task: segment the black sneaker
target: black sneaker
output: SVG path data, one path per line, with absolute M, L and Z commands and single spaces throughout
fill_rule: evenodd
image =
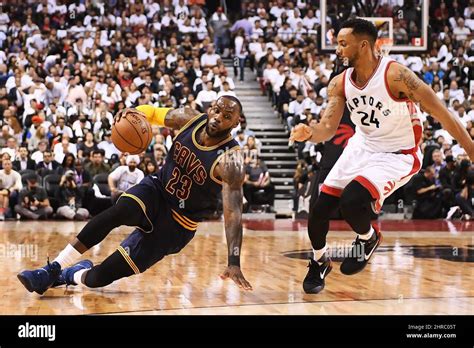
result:
M 321 266 L 315 261 L 311 257 L 308 266 L 309 270 L 303 282 L 303 288 L 305 293 L 312 294 L 316 294 L 324 289 L 325 283 L 324 278 L 330 273 L 332 269 L 332 263 L 330 258 L 326 256 L 322 256 L 326 259 Z
M 348 275 L 352 275 L 357 273 L 363 270 L 372 256 L 375 251 L 382 242 L 382 235 L 377 227 L 373 226 L 375 231 L 370 239 L 366 241 L 360 239 L 358 235 L 353 243 L 352 249 L 350 255 L 344 259 L 341 265 L 340 269 L 342 274 Z

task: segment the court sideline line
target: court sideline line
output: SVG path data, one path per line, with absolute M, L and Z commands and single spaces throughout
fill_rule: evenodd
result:
M 376 299 L 354 300 L 334 300 L 312 301 L 285 302 L 265 303 L 249 303 L 237 305 L 198 306 L 195 307 L 181 308 L 151 309 L 139 310 L 127 311 L 123 311 L 100 313 L 90 313 L 85 315 L 102 315 L 117 314 L 130 313 L 141 312 L 164 311 L 179 310 L 202 309 L 235 307 L 258 306 L 280 305 L 291 304 L 302 304 L 325 303 L 352 302 L 360 302 L 383 301 L 390 301 L 399 300 L 399 298 L 388 298 L 384 299 Z M 465 299 L 474 298 L 474 296 L 463 296 L 461 297 L 404 297 L 402 301 L 409 300 L 419 300 L 442 299 Z

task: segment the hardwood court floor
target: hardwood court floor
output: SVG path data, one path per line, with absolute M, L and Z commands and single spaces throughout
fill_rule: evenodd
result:
M 278 314 L 474 314 L 474 224 L 470 222 L 381 222 L 384 240 L 371 262 L 363 272 L 349 277 L 341 274 L 336 253 L 333 271 L 327 279 L 325 291 L 317 295 L 306 295 L 302 290 L 301 282 L 305 275 L 307 262 L 304 258 L 310 247 L 306 234 L 306 222 L 276 221 L 246 222 L 242 262 L 244 274 L 254 287 L 252 292 L 243 292 L 230 281 L 222 281 L 219 276 L 226 266 L 226 246 L 222 222 L 209 222 L 201 224 L 194 240 L 179 254 L 167 257 L 145 273 L 118 281 L 103 289 L 58 288 L 47 291 L 43 296 L 27 292 L 15 277 L 17 273 L 26 268 L 34 268 L 44 265 L 48 254 L 53 258 L 80 230 L 84 223 L 50 221 L 46 222 L 0 222 L 0 314 Z M 121 228 L 112 232 L 105 241 L 88 252 L 85 256 L 99 263 L 113 251 L 131 229 Z M 349 245 L 355 236 L 343 223 L 335 222 L 331 226 L 328 243 L 335 251 Z

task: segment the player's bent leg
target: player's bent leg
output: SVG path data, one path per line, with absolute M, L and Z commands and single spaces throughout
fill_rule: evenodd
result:
M 319 250 L 324 248 L 326 244 L 326 237 L 329 230 L 329 224 L 330 216 L 339 208 L 339 197 L 338 197 L 321 192 L 315 204 L 311 207 L 308 222 L 308 233 L 312 246 L 314 250 Z
M 77 261 L 86 250 L 99 243 L 109 234 L 111 230 L 122 225 L 133 226 L 139 226 L 143 223 L 144 213 L 140 206 L 132 199 L 128 198 L 119 200 L 117 204 L 93 218 L 81 231 L 73 244 L 68 244 L 59 254 L 53 262 L 49 262 L 44 267 L 34 270 L 25 270 L 18 274 L 18 278 L 28 291 L 43 294 L 48 288 L 58 285 L 62 273 L 61 269 L 66 269 Z
M 74 275 L 80 271 L 84 270 L 85 271 L 90 270 L 93 266 L 93 265 L 92 261 L 88 260 L 81 260 L 72 266 L 67 268 L 63 269 L 59 277 L 56 282 L 51 286 L 53 287 L 57 287 L 63 285 L 77 285 L 77 284 L 74 280 Z
M 41 295 L 57 281 L 61 273 L 61 267 L 58 262 L 48 262 L 44 267 L 34 270 L 26 270 L 21 272 L 16 276 L 19 280 L 25 287 L 29 292 L 35 292 Z
M 144 215 L 143 211 L 139 204 L 129 197 L 125 197 L 118 200 L 117 204 L 99 214 L 90 220 L 84 227 L 76 238 L 88 249 L 95 245 L 99 244 L 114 228 L 124 225 L 129 226 L 140 226 L 142 223 Z
M 340 200 L 340 204 L 341 212 L 343 217 L 357 234 L 365 234 L 369 232 L 371 227 L 370 223 L 372 214 L 372 206 L 371 206 L 373 199 L 369 191 L 358 182 L 356 181 L 351 181 L 343 191 Z
M 58 280 L 54 285 L 55 286 L 65 285 L 70 286 L 80 285 L 92 288 L 97 288 L 106 286 L 119 279 L 133 275 L 135 272 L 131 269 L 129 265 L 122 256 L 120 252 L 117 250 L 107 258 L 100 265 L 93 266 L 92 262 L 88 260 L 82 260 L 74 265 L 63 270 Z
M 325 254 L 326 246 L 326 238 L 329 228 L 329 220 L 331 215 L 339 206 L 339 197 L 331 195 L 321 192 L 315 204 L 311 206 L 308 223 L 308 232 L 314 252 L 314 258 L 310 258 L 308 266 L 308 272 L 303 282 L 303 288 L 306 293 L 316 294 L 323 290 L 325 285 L 325 277 L 329 274 L 332 269 L 331 259 Z
M 368 190 L 357 181 L 352 181 L 345 188 L 341 196 L 340 204 L 343 217 L 358 235 L 352 246 L 350 253 L 343 261 L 340 269 L 343 274 L 350 275 L 357 273 L 363 270 L 382 240 L 382 236 L 377 226 L 371 225 L 372 205 L 374 199 Z
M 119 251 L 117 250 L 100 264 L 85 272 L 83 276 L 78 279 L 78 276 L 75 277 L 76 280 L 81 281 L 86 286 L 90 288 L 95 288 L 107 286 L 116 280 L 136 274 Z

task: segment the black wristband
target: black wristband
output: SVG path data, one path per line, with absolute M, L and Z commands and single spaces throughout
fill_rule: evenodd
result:
M 232 256 L 228 256 L 228 266 L 235 266 L 240 267 L 240 256 L 236 256 L 230 255 Z

